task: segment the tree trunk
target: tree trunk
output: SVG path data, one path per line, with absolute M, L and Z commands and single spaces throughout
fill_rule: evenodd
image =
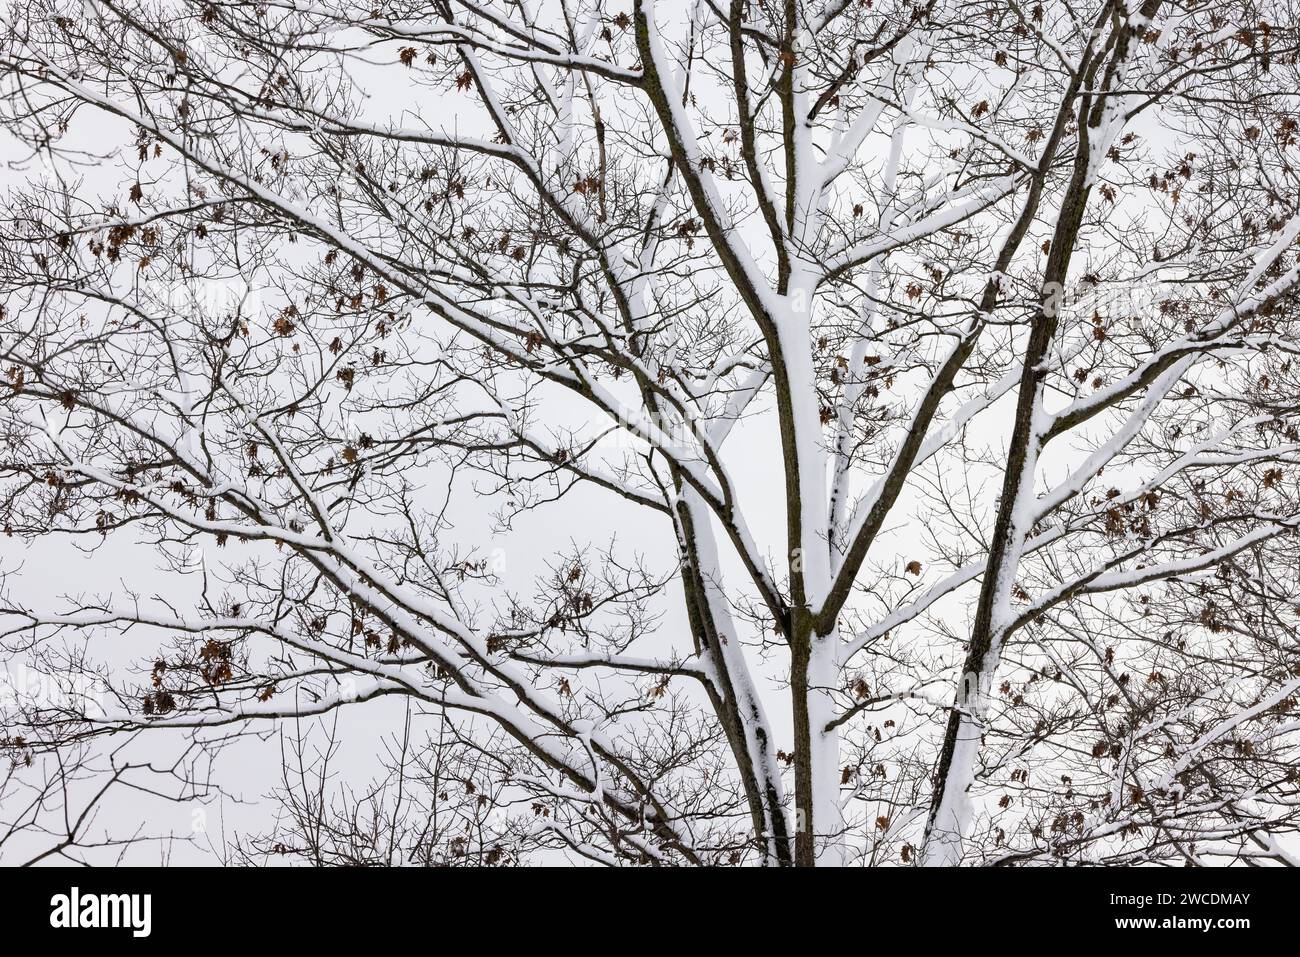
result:
M 834 686 L 836 633 L 818 636 L 812 627 L 812 617 L 801 611 L 796 617 L 796 629 L 792 639 L 792 687 L 795 758 L 796 829 L 795 860 L 797 866 L 840 866 L 843 862 L 843 821 L 839 801 L 838 735 L 836 730 L 826 730 L 833 716 L 830 692 Z

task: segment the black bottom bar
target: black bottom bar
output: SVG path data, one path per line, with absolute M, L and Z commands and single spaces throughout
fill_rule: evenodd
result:
M 983 946 L 1015 941 L 1021 951 L 1040 941 L 1153 938 L 1183 941 L 1195 934 L 1210 946 L 1232 948 L 1246 935 L 1294 928 L 1298 882 L 1288 868 L 1183 869 L 859 870 L 783 873 L 758 871 L 704 872 L 565 870 L 418 870 L 176 869 L 48 869 L 0 871 L 0 919 L 11 939 L 112 938 L 126 946 L 226 944 L 251 947 L 341 943 L 352 933 L 379 933 L 383 941 L 450 942 L 438 929 L 496 943 L 557 931 L 594 943 L 593 931 L 622 934 L 611 941 L 665 933 L 663 940 L 729 939 L 795 927 L 835 939 L 869 941 L 878 933 L 904 933 L 929 947 L 944 942 Z

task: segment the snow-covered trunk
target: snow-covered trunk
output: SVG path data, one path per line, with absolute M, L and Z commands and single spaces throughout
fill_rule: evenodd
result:
M 937 800 L 933 804 L 920 859 L 925 866 L 954 866 L 960 863 L 974 814 L 971 791 L 975 783 L 991 694 L 1011 616 L 1010 596 L 1032 520 L 1034 482 L 1043 434 L 1043 379 L 1037 359 L 1026 364 L 1003 495 L 988 572 L 980 598 L 962 677 L 956 695 L 936 778 Z M 1055 330 L 1055 315 L 1040 315 L 1027 347 L 1031 355 L 1041 355 Z
M 977 776 L 981 745 L 992 688 L 1010 618 L 1009 598 L 1029 529 L 1034 493 L 1033 477 L 1037 468 L 1042 436 L 1042 378 L 1035 361 L 1027 361 L 1013 439 L 988 572 L 981 593 L 964 668 L 954 702 L 936 775 L 935 792 L 920 861 L 926 866 L 954 866 L 962 861 L 964 839 L 969 835 L 973 814 L 971 791 Z M 1049 339 L 1055 323 L 1041 315 L 1029 346 L 1031 354 L 1037 354 L 1038 339 Z
M 839 743 L 837 730 L 827 730 L 834 717 L 829 690 L 834 687 L 837 674 L 835 633 L 819 637 L 813 627 L 811 617 L 801 610 L 796 616 L 797 630 L 792 639 L 792 692 L 795 740 L 796 842 L 796 863 L 800 866 L 839 866 L 843 864 L 843 822 L 839 798 Z
M 964 666 L 935 772 L 934 789 L 920 860 L 926 865 L 945 866 L 960 863 L 973 815 L 970 791 L 976 779 L 982 735 L 991 690 L 1010 621 L 1010 597 L 1033 514 L 1035 476 L 1045 436 L 1044 395 L 1048 355 L 1055 337 L 1064 285 L 1090 190 L 1088 129 L 1083 126 L 1070 182 L 1065 190 L 1054 229 L 1040 293 L 1040 301 L 1026 339 L 1015 414 L 1010 432 L 999 506 Z M 1087 115 L 1086 97 L 1080 115 Z
M 1010 438 L 999 509 L 964 666 L 937 766 L 931 808 L 920 860 L 927 866 L 950 866 L 959 863 L 973 815 L 970 791 L 976 779 L 981 741 L 992 687 L 1010 617 L 1010 596 L 1032 519 L 1035 477 L 1044 433 L 1043 397 L 1045 372 L 1042 364 L 1056 332 L 1056 301 L 1048 295 L 1038 311 L 1026 343 L 1024 365 Z M 1086 191 L 1076 199 L 1077 207 L 1063 211 L 1067 229 L 1056 233 L 1056 239 L 1070 238 L 1086 197 Z M 1062 255 L 1049 264 L 1048 276 L 1061 276 L 1068 267 L 1069 255 Z
M 815 386 L 810 323 L 811 306 L 808 287 L 797 272 L 786 300 L 788 308 L 779 325 L 787 391 L 783 404 L 787 494 L 791 550 L 790 567 L 794 605 L 791 623 L 791 690 L 795 739 L 796 799 L 796 862 L 802 866 L 842 864 L 842 820 L 839 803 L 838 732 L 827 729 L 835 715 L 831 695 L 837 683 L 837 631 L 818 634 L 818 613 L 829 591 L 831 572 L 828 542 L 827 454 L 823 444 L 821 411 Z
M 775 321 L 779 348 L 782 430 L 786 476 L 792 607 L 790 640 L 792 713 L 795 737 L 796 863 L 801 866 L 837 866 L 843 863 L 843 822 L 839 798 L 839 732 L 830 727 L 835 713 L 832 695 L 838 681 L 838 634 L 821 619 L 832 581 L 829 536 L 828 458 L 814 364 L 812 322 L 819 266 L 795 253 L 781 293 L 781 310 Z M 785 14 L 789 58 L 780 93 L 785 138 L 787 227 L 796 248 L 813 248 L 820 229 L 823 175 L 808 119 L 813 81 L 806 62 L 815 42 L 794 3 L 786 3 Z
M 962 858 L 964 837 L 968 833 L 972 815 L 972 806 L 969 790 L 974 781 L 982 734 L 981 722 L 972 715 L 963 714 L 959 717 L 955 738 L 955 745 L 945 789 L 926 838 L 920 861 L 926 867 L 945 867 L 958 865 Z
M 1069 183 L 1063 193 L 1042 282 L 1041 299 L 1026 342 L 1016 413 L 1011 433 L 1000 504 L 962 676 L 939 757 L 921 859 L 928 867 L 960 864 L 973 818 L 971 789 L 975 783 L 990 693 L 1011 619 L 1009 602 L 1025 540 L 1033 521 L 1034 479 L 1045 436 L 1044 395 L 1045 363 L 1056 332 L 1061 295 L 1079 237 L 1079 229 L 1100 161 L 1123 126 L 1123 114 L 1114 96 L 1083 93 L 1078 110 L 1078 146 Z M 1121 85 L 1134 40 L 1160 7 L 1159 0 L 1144 0 L 1139 10 L 1118 26 L 1109 65 L 1085 55 L 1078 68 L 1074 89 L 1078 89 L 1085 74 L 1106 91 Z
M 750 807 L 756 842 L 761 849 L 764 864 L 788 865 L 792 859 L 789 828 L 784 809 L 784 790 L 770 726 L 739 641 L 739 632 L 722 587 L 723 581 L 716 540 L 705 504 L 693 488 L 684 486 L 678 506 L 679 533 L 686 566 L 684 573 L 689 616 L 696 635 L 699 653 L 710 678 L 710 700 L 724 728 Z

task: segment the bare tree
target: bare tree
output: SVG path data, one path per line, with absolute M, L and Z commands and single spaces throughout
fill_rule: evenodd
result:
M 197 835 L 192 831 L 179 834 L 137 822 L 125 832 L 108 807 L 117 798 L 192 804 L 209 796 L 209 783 L 194 776 L 193 748 L 169 764 L 132 761 L 123 755 L 129 741 L 120 742 L 107 754 L 98 754 L 86 743 L 60 749 L 40 750 L 21 737 L 0 739 L 0 752 L 5 763 L 0 775 L 0 865 L 23 867 L 54 863 L 88 866 L 94 863 L 119 863 L 143 845 L 155 849 L 160 861 L 167 862 L 175 845 L 191 842 Z
M 490 739 L 475 747 L 456 747 L 446 722 L 439 725 L 440 737 L 420 742 L 410 714 L 400 732 L 384 740 L 385 772 L 361 790 L 339 780 L 334 767 L 340 748 L 337 712 L 322 737 L 299 725 L 282 741 L 284 773 L 273 797 L 279 813 L 274 829 L 236 842 L 228 859 L 243 865 L 260 865 L 284 857 L 318 866 L 509 866 L 519 862 L 518 847 L 530 845 L 527 828 L 521 830 L 497 810 L 508 798 L 507 789 L 481 746 L 495 747 Z
M 46 608 L 23 598 L 30 567 L 7 569 L 5 648 L 30 668 L 92 677 L 97 707 L 61 701 L 7 720 L 8 732 L 69 741 L 146 729 L 296 722 L 366 707 L 392 715 L 402 746 L 365 800 L 330 798 L 327 754 L 300 751 L 282 793 L 288 823 L 242 853 L 281 849 L 315 863 L 448 859 L 454 842 L 514 863 L 561 853 L 602 863 L 925 864 L 1293 862 L 1297 747 L 1297 321 L 1299 39 L 1294 2 L 854 0 L 438 0 L 332 4 L 25 0 L 5 13 L 4 98 L 13 179 L 0 229 L 4 540 L 144 546 L 170 570 Z M 473 801 L 444 793 L 437 767 L 474 784 Z M 615 538 L 580 527 L 582 515 L 607 517 Z M 439 808 L 459 822 L 425 834 Z

